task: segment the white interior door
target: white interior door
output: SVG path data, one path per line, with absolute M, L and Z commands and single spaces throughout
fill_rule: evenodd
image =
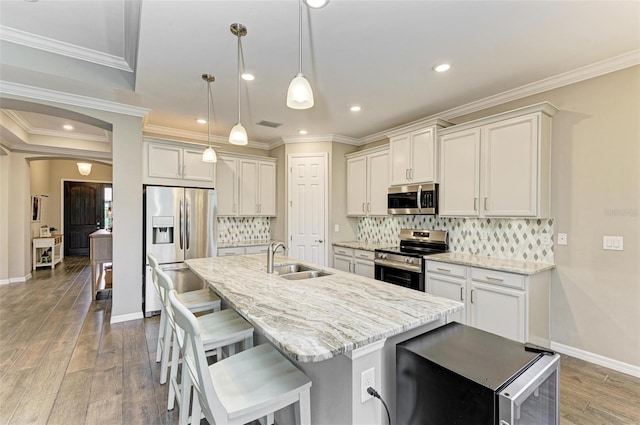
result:
M 326 235 L 327 223 L 327 154 L 297 155 L 293 154 L 288 156 L 289 176 L 288 182 L 289 218 L 289 257 L 322 265 L 327 265 L 327 239 Z

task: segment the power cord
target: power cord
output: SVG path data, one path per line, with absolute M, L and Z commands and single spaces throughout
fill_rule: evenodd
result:
M 391 425 L 391 422 L 389 410 L 387 405 L 380 395 L 379 394 L 374 388 L 370 387 L 367 388 L 367 393 L 376 398 L 380 400 L 385 408 L 388 418 L 388 424 Z

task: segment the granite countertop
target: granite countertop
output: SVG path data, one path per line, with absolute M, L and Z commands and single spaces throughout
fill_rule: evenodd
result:
M 242 247 L 251 246 L 264 245 L 268 245 L 273 241 L 269 239 L 263 240 L 255 240 L 245 241 L 227 242 L 219 243 L 217 248 L 225 248 Z
M 530 275 L 534 274 L 555 268 L 553 264 L 533 262 L 518 260 L 504 259 L 470 254 L 451 252 L 431 255 L 424 257 L 428 260 L 434 260 L 443 262 L 502 271 L 515 273 L 519 274 Z
M 99 229 L 90 234 L 89 237 L 93 238 L 98 237 L 112 237 L 112 232 L 108 231 L 105 229 Z
M 269 340 L 294 360 L 302 362 L 318 362 L 434 321 L 446 315 L 463 309 L 462 303 L 326 267 L 318 266 L 276 254 L 275 264 L 301 263 L 333 273 L 327 276 L 295 281 L 287 280 L 280 276 L 266 273 L 266 257 L 262 254 L 241 256 L 204 258 L 187 260 L 187 265 L 198 275 L 210 284 L 212 288 Z
M 375 251 L 376 249 L 383 248 L 394 247 L 398 245 L 383 244 L 369 243 L 361 241 L 349 241 L 347 242 L 333 242 L 333 245 L 347 248 L 363 250 L 370 251 Z

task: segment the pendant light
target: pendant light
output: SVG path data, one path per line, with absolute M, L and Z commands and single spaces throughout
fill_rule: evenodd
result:
M 215 76 L 208 74 L 202 74 L 202 79 L 207 82 L 207 131 L 208 147 L 203 153 L 202 157 L 202 161 L 208 163 L 217 163 L 217 155 L 215 151 L 211 146 L 210 131 L 210 123 L 211 119 L 210 112 L 210 106 L 212 102 L 211 86 L 211 82 L 215 81 Z
M 313 94 L 311 87 L 308 81 L 302 73 L 302 0 L 299 0 L 299 68 L 298 73 L 294 79 L 290 83 L 287 94 L 287 107 L 294 109 L 307 109 L 313 107 L 314 103 Z
M 240 59 L 241 45 L 241 37 L 247 35 L 247 29 L 243 24 L 235 23 L 231 25 L 230 29 L 233 34 L 237 36 L 237 54 L 238 58 L 237 65 L 237 75 L 238 97 L 238 120 L 236 125 L 231 130 L 229 137 L 229 143 L 236 145 L 248 145 L 248 137 L 245 128 L 242 126 L 240 117 L 241 111 L 240 97 L 241 95 L 240 89 L 241 79 Z

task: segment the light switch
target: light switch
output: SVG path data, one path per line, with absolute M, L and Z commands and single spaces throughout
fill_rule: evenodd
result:
M 339 232 L 339 224 L 335 224 L 334 229 L 335 232 Z
M 557 238 L 558 245 L 567 245 L 568 243 L 568 237 L 566 233 L 558 233 Z
M 617 250 L 622 251 L 623 249 L 623 237 L 621 236 L 603 236 L 603 249 L 606 250 Z

